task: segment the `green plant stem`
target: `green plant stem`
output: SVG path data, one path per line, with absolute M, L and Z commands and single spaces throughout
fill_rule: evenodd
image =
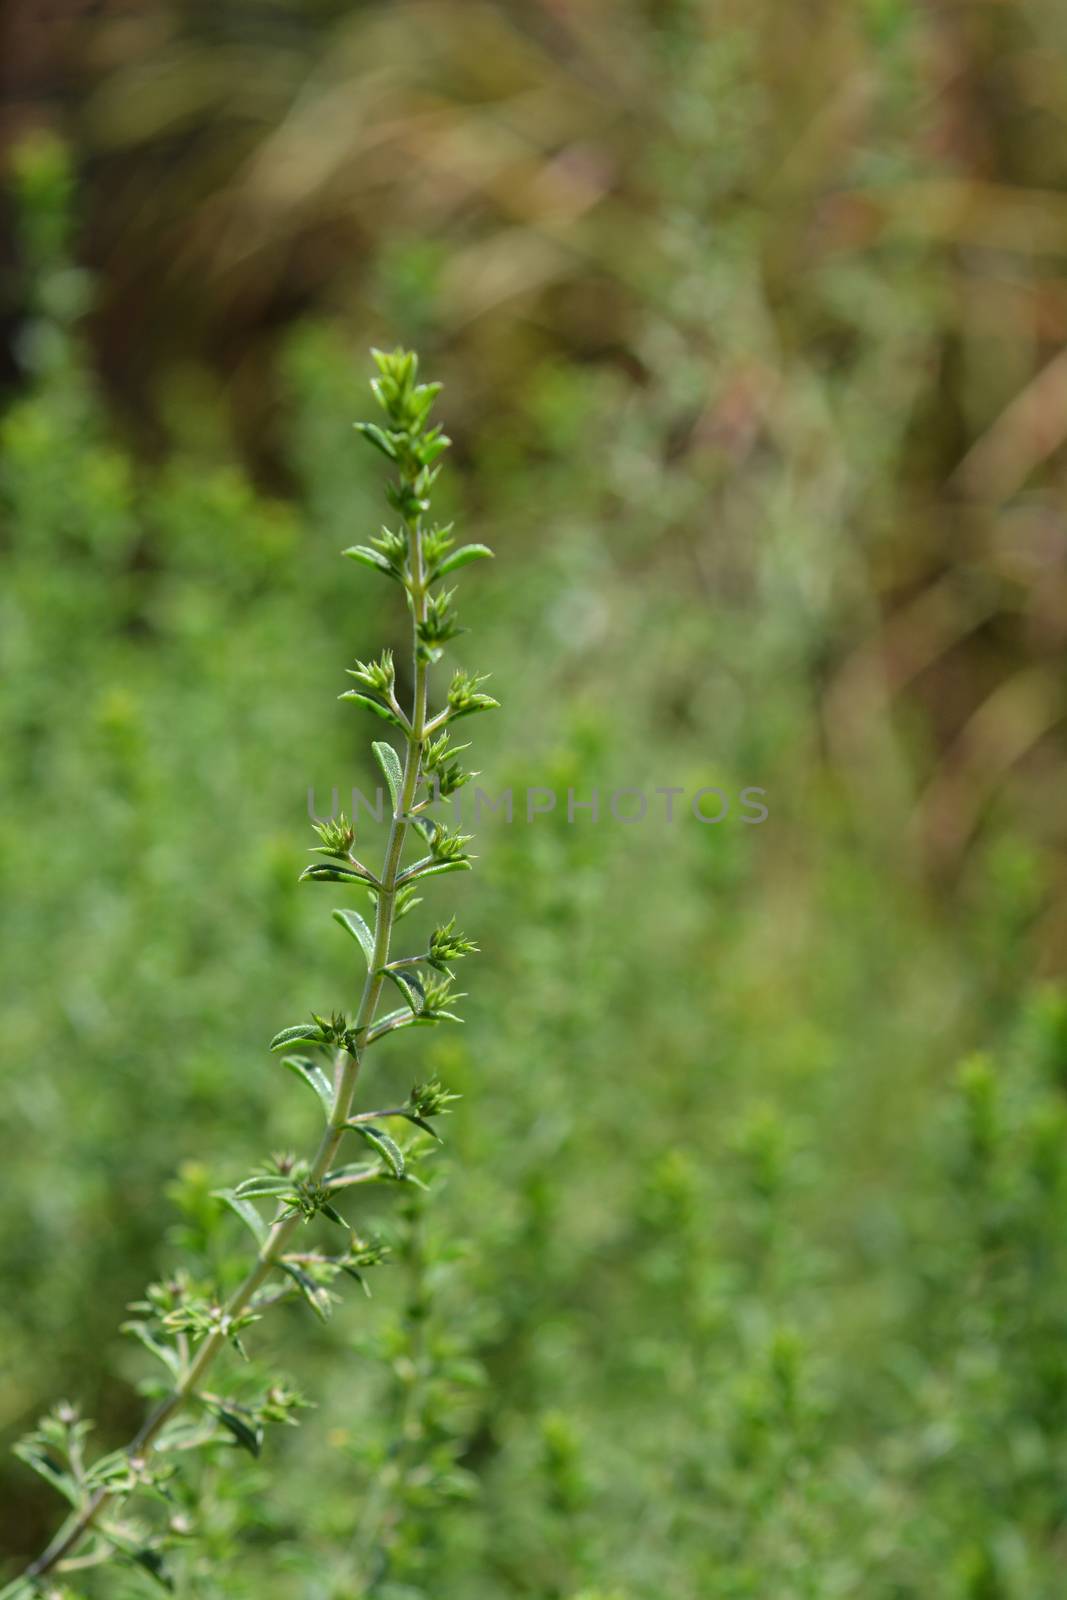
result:
M 420 522 L 407 522 L 413 625 L 413 702 L 400 795 L 390 826 L 376 907 L 374 948 L 355 1023 L 356 1038 L 372 1024 L 381 994 L 395 918 L 396 885 L 419 778 L 427 725 L 428 665 L 419 654 L 418 628 L 426 616 L 426 583 L 423 569 Z M 221 1327 L 207 1336 L 179 1386 L 153 1410 L 126 1450 L 132 1463 L 145 1462 L 166 1423 L 197 1393 L 202 1380 L 229 1339 Z M 335 1087 L 332 1109 L 312 1164 L 308 1181 L 319 1184 L 331 1167 L 343 1141 L 352 1107 L 365 1046 L 353 1055 L 341 1050 L 335 1062 Z M 118 1496 L 102 1488 L 66 1522 L 46 1549 L 26 1570 L 28 1580 L 44 1577 L 69 1555 Z M 276 1264 L 301 1220 L 298 1214 L 276 1220 L 252 1268 L 223 1305 L 224 1318 L 233 1319 L 246 1310 Z
M 386 1538 L 399 1513 L 395 1502 L 402 1487 L 407 1466 L 406 1459 L 418 1429 L 426 1355 L 425 1257 L 421 1207 L 416 1199 L 413 1207 L 409 1237 L 410 1264 L 409 1305 L 409 1359 L 412 1365 L 412 1375 L 397 1409 L 395 1449 L 379 1473 L 367 1500 L 349 1550 L 349 1561 L 357 1560 L 357 1551 L 363 1550 L 363 1567 L 354 1573 L 355 1594 L 369 1596 L 374 1585 L 373 1558 L 377 1552 L 383 1561 L 380 1576 L 387 1572 L 389 1557 Z

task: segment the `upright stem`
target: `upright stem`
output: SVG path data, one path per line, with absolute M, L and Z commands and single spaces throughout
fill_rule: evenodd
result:
M 396 1441 L 368 1496 L 349 1550 L 349 1559 L 362 1547 L 362 1568 L 356 1571 L 354 1582 L 360 1595 L 368 1594 L 373 1580 L 374 1559 L 377 1555 L 383 1565 L 388 1562 L 387 1535 L 397 1516 L 397 1507 L 390 1500 L 402 1487 L 412 1445 L 416 1442 L 424 1377 L 426 1330 L 425 1319 L 427 1287 L 420 1196 L 413 1201 L 408 1241 L 410 1273 L 408 1312 L 409 1341 L 408 1348 L 412 1371 L 397 1412 L 395 1427 Z
M 426 584 L 423 564 L 421 522 L 417 519 L 405 523 L 408 540 L 413 646 L 413 701 L 400 794 L 390 826 L 376 906 L 373 955 L 363 989 L 354 1029 L 356 1040 L 372 1025 L 383 986 L 395 916 L 396 888 L 412 808 L 415 802 L 427 725 L 428 663 L 420 656 L 418 627 L 426 618 Z M 126 1450 L 135 1467 L 145 1463 L 165 1425 L 196 1394 L 206 1373 L 228 1341 L 228 1334 L 219 1327 L 206 1337 L 178 1387 L 153 1410 Z M 308 1181 L 317 1185 L 333 1165 L 350 1117 L 364 1050 L 360 1045 L 354 1054 L 339 1052 L 335 1065 L 335 1088 L 331 1112 L 312 1163 Z M 225 1301 L 223 1324 L 244 1312 L 274 1267 L 301 1220 L 299 1214 L 277 1218 L 249 1273 Z M 26 1578 L 42 1578 L 70 1554 L 118 1495 L 99 1488 L 84 1507 L 70 1517 L 41 1555 L 26 1570 Z

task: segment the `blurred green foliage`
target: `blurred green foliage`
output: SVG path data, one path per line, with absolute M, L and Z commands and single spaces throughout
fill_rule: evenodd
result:
M 448 1124 L 442 1195 L 410 1248 L 432 1286 L 420 1345 L 413 1351 L 409 1259 L 382 1271 L 368 1305 L 352 1303 L 325 1330 L 293 1311 L 263 1339 L 318 1409 L 257 1462 L 219 1462 L 205 1557 L 182 1576 L 182 1594 L 308 1600 L 1059 1600 L 1066 1410 L 1067 1004 L 1032 980 L 1036 949 L 1060 951 L 1056 727 L 1063 596 L 1056 453 L 1032 462 L 1009 406 L 1040 366 L 1062 316 L 1060 183 L 1053 150 L 1010 99 L 1019 47 L 985 34 L 1027 26 L 1044 45 L 1025 90 L 1061 116 L 1056 21 L 1038 7 L 975 7 L 934 39 L 911 5 L 819 6 L 819 54 L 794 31 L 809 24 L 685 4 L 635 31 L 628 53 L 599 48 L 616 30 L 596 7 L 538 6 L 539 34 L 506 27 L 507 7 L 321 8 L 349 44 L 318 59 L 317 34 L 271 33 L 278 71 L 255 78 L 195 66 L 165 82 L 201 93 L 162 104 L 124 97 L 130 66 L 86 104 L 115 142 L 143 140 L 165 168 L 178 127 L 246 162 L 226 229 L 144 221 L 157 250 L 190 236 L 238 288 L 208 307 L 206 341 L 240 306 L 274 305 L 295 264 L 335 259 L 306 244 L 308 209 L 272 201 L 284 178 L 325 209 L 365 232 L 361 278 L 339 269 L 305 298 L 318 313 L 272 334 L 272 383 L 254 353 L 225 397 L 172 354 L 147 365 L 165 447 L 145 453 L 113 419 L 80 320 L 93 299 L 65 223 L 73 186 L 60 152 L 40 142 L 19 158 L 29 288 L 17 335 L 22 381 L 0 424 L 0 736 L 8 782 L 0 816 L 6 1204 L 0 1214 L 0 1423 L 13 1439 L 63 1393 L 97 1417 L 101 1444 L 120 1443 L 139 1416 L 144 1362 L 117 1333 L 124 1306 L 190 1245 L 223 1263 L 239 1246 L 208 1194 L 264 1152 L 308 1142 L 307 1097 L 265 1052 L 274 1027 L 345 991 L 350 958 L 319 900 L 300 891 L 308 787 L 372 790 L 360 732 L 336 701 L 338 667 L 403 624 L 374 586 L 351 578 L 335 551 L 378 525 L 375 473 L 350 437 L 362 408 L 365 344 L 414 334 L 439 343 L 430 365 L 453 374 L 466 529 L 500 557 L 491 578 L 472 572 L 465 600 L 505 708 L 479 743 L 486 787 L 767 789 L 763 826 L 484 819 L 461 919 L 484 951 L 458 1040 L 433 1041 L 428 1063 L 462 1098 Z M 32 1554 L 55 1523 L 55 1503 L 16 1461 L 4 1460 L 0 1513 L 11 1558 Z M 438 1481 L 395 1489 L 397 1418 L 433 1443 Z M 105 347 L 125 294 L 172 307 L 102 260 Z M 954 896 L 931 894 L 930 839 L 968 850 Z M 937 97 L 935 42 L 973 70 L 956 102 Z M 219 215 L 219 183 L 189 159 L 173 177 Z M 982 92 L 1006 81 L 1005 108 L 979 161 Z M 398 1093 L 411 1085 L 406 1050 L 383 1045 L 381 1072 Z M 369 146 L 368 192 L 331 212 Z M 237 448 L 250 432 L 271 447 L 250 476 Z M 298 134 L 323 182 L 281 158 Z M 1036 750 L 1021 799 L 999 781 Z M 944 480 L 963 459 L 972 487 L 958 498 Z

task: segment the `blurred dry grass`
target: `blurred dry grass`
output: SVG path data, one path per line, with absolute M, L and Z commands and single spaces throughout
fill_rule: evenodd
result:
M 117 406 L 145 450 L 159 451 L 209 393 L 258 475 L 285 482 L 276 359 L 280 333 L 309 311 L 333 317 L 354 340 L 418 338 L 450 372 L 453 413 L 476 434 L 478 416 L 505 409 L 522 378 L 552 361 L 602 364 L 655 412 L 663 370 L 678 349 L 706 363 L 705 387 L 657 416 L 665 452 L 700 485 L 730 561 L 759 563 L 768 476 L 825 535 L 807 540 L 812 636 L 806 662 L 819 711 L 811 730 L 861 809 L 909 836 L 938 885 L 958 881 L 986 815 L 1006 809 L 1041 847 L 1049 879 L 1043 944 L 1050 967 L 1067 957 L 1066 743 L 1067 533 L 1063 498 L 1067 417 L 1067 13 L 1053 0 L 755 3 L 439 0 L 418 4 L 16 4 L 8 12 L 8 133 L 54 124 L 74 143 L 84 187 L 84 254 L 102 280 L 95 348 Z M 919 754 L 920 789 L 901 818 L 890 749 L 901 726 Z M 693 507 L 681 496 L 678 536 Z

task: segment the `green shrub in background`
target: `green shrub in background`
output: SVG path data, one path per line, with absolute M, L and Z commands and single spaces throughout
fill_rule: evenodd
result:
M 760 501 L 728 508 L 752 529 L 753 565 L 713 541 L 699 507 L 721 467 L 712 455 L 675 473 L 669 446 L 705 366 L 651 318 L 649 398 L 622 406 L 610 376 L 550 365 L 512 397 L 490 442 L 466 446 L 464 494 L 512 575 L 492 591 L 472 572 L 469 612 L 509 711 L 479 742 L 486 788 L 766 788 L 767 823 L 602 825 L 559 808 L 529 824 L 486 818 L 468 915 L 485 952 L 465 1034 L 430 1042 L 427 1065 L 462 1095 L 449 1128 L 458 1158 L 436 1205 L 420 1219 L 380 1218 L 403 1246 L 361 1316 L 309 1332 L 295 1308 L 264 1333 L 263 1359 L 290 1372 L 318 1408 L 311 1427 L 275 1433 L 264 1462 L 233 1451 L 204 1471 L 200 1561 L 179 1580 L 196 1597 L 625 1600 L 753 1596 L 1043 1600 L 1058 1596 L 1063 1514 L 1062 1159 L 1067 1025 L 1062 997 L 1021 993 L 1035 879 L 1024 847 L 994 839 L 967 926 L 932 909 L 883 817 L 875 828 L 820 750 L 811 679 L 846 552 L 790 546 L 793 466 L 767 462 Z M 339 639 L 403 638 L 403 616 L 339 580 L 334 552 L 372 527 L 374 485 L 352 458 L 348 420 L 359 413 L 359 364 L 336 329 L 300 329 L 287 356 L 297 505 L 273 503 L 223 460 L 179 454 L 159 468 L 134 466 L 93 394 L 71 322 L 85 300 L 45 286 L 65 265 L 49 255 L 27 354 L 35 369 L 0 435 L 4 531 L 0 729 L 11 763 L 2 828 L 8 1203 L 0 1220 L 0 1417 L 13 1442 L 61 1392 L 98 1418 L 98 1445 L 116 1448 L 135 1428 L 145 1362 L 115 1334 L 115 1310 L 191 1247 L 209 1257 L 233 1240 L 213 1192 L 244 1161 L 296 1140 L 249 1017 L 306 1012 L 345 980 L 345 951 L 322 948 L 317 912 L 294 890 L 307 788 L 375 777 L 348 757 L 351 723 L 330 701 Z M 14 1460 L 5 1465 L 2 1520 L 12 1575 L 47 1535 L 54 1502 Z M 404 1413 L 444 1456 L 448 1499 L 389 1452 Z M 152 1593 L 150 1573 L 71 1575 L 73 1595 Z M 411 1081 L 405 1054 L 393 1047 L 382 1074 L 402 1098 Z M 417 1347 L 407 1306 L 414 1281 L 428 1291 Z M 389 1473 L 404 1487 L 379 1510 Z

